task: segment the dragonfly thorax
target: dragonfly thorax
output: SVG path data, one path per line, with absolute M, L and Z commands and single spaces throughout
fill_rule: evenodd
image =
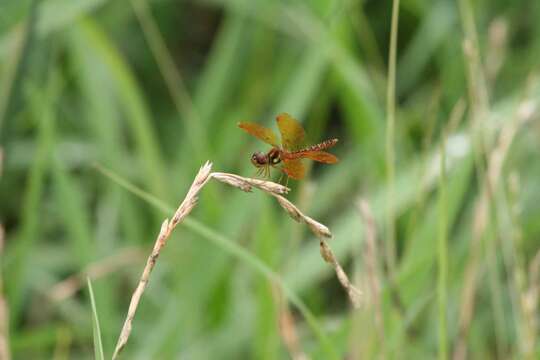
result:
M 280 149 L 276 148 L 272 148 L 268 153 L 267 155 L 269 163 L 272 165 L 276 165 L 281 162 L 281 153 Z

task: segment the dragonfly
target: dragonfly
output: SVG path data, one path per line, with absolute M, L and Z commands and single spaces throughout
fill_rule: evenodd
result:
M 272 130 L 252 122 L 239 122 L 238 125 L 241 129 L 272 146 L 270 150 L 266 152 L 258 151 L 252 154 L 250 161 L 257 169 L 257 175 L 270 178 L 270 168 L 277 168 L 284 174 L 292 179 L 299 180 L 305 177 L 306 169 L 301 159 L 308 159 L 327 164 L 333 164 L 338 162 L 338 158 L 333 154 L 323 151 L 336 145 L 338 139 L 334 138 L 309 146 L 304 146 L 305 131 L 299 122 L 287 113 L 283 113 L 275 117 L 281 138 L 281 142 Z

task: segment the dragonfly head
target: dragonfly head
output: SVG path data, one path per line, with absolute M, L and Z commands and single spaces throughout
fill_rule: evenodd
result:
M 268 155 L 262 152 L 255 152 L 251 157 L 251 161 L 254 166 L 257 167 L 262 167 L 267 165 L 268 163 Z

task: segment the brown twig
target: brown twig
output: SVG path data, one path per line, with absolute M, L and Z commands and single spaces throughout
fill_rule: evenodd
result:
M 212 164 L 208 161 L 199 171 L 185 198 L 176 211 L 171 221 L 167 219 L 163 222 L 151 254 L 148 259 L 138 284 L 132 296 L 127 316 L 122 329 L 112 359 L 116 359 L 126 344 L 131 332 L 133 318 L 152 271 L 162 248 L 163 248 L 175 227 L 189 214 L 196 204 L 198 194 L 206 183 L 212 178 L 249 193 L 254 186 L 275 197 L 279 203 L 294 220 L 305 223 L 320 240 L 321 255 L 325 261 L 333 265 L 340 282 L 347 292 L 352 303 L 357 308 L 360 304 L 360 291 L 353 286 L 337 260 L 325 239 L 332 237 L 330 230 L 324 225 L 305 215 L 293 204 L 281 195 L 290 191 L 287 187 L 270 181 L 248 178 L 233 174 L 217 172 L 210 173 Z

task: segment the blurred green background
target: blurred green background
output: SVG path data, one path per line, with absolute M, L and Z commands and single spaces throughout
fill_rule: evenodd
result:
M 188 0 L 1 0 L 0 5 L 0 143 L 1 148 L 0 209 L 3 243 L 0 324 L 0 351 L 16 359 L 93 359 L 92 310 L 85 276 L 92 279 L 105 356 L 111 356 L 132 294 L 162 222 L 183 198 L 199 167 L 209 159 L 215 170 L 251 176 L 250 152 L 267 147 L 235 126 L 246 119 L 275 129 L 274 116 L 287 111 L 302 122 L 312 142 L 338 136 L 338 146 L 331 151 L 342 159 L 336 166 L 311 166 L 307 180 L 292 182 L 289 198 L 307 214 L 329 226 L 335 237 L 328 242 L 363 295 L 363 308 L 354 312 L 330 265 L 321 259 L 316 238 L 303 225 L 293 222 L 271 197 L 258 191 L 247 194 L 217 182 L 208 183 L 188 221 L 178 227 L 162 253 L 136 315 L 123 359 L 333 359 L 412 358 L 539 359 L 540 209 L 540 77 L 540 2 L 536 0 L 401 0 L 397 50 L 395 127 L 387 126 L 393 103 L 387 100 L 392 1 L 318 0 L 306 1 Z M 376 220 L 371 227 L 359 209 L 362 199 Z M 375 242 L 366 236 L 375 230 Z

